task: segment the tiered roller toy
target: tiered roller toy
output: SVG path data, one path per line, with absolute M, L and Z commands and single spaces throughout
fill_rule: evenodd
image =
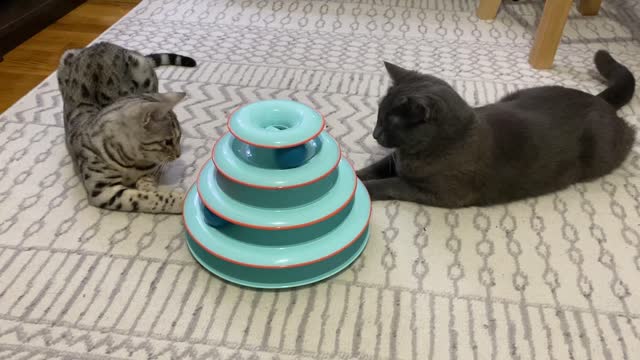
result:
M 270 100 L 256 102 L 240 108 L 231 115 L 228 122 L 229 132 L 220 138 L 213 147 L 211 158 L 203 167 L 195 184 L 187 194 L 183 214 L 188 246 L 195 259 L 212 273 L 228 281 L 244 286 L 259 288 L 288 288 L 310 284 L 333 276 L 348 267 L 363 251 L 368 241 L 371 201 L 363 184 L 357 179 L 354 169 L 347 160 L 342 158 L 338 143 L 324 130 L 325 121 L 319 113 L 304 104 L 286 100 Z

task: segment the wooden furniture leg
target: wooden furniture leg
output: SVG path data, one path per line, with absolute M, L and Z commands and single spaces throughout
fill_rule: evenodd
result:
M 580 0 L 578 7 L 579 12 L 583 15 L 586 16 L 593 16 L 597 15 L 600 9 L 601 4 L 602 0 Z
M 532 66 L 537 69 L 546 69 L 551 68 L 558 48 L 573 0 L 546 0 L 543 13 L 536 33 L 533 47 L 530 53 L 529 61 Z
M 479 5 L 477 9 L 477 16 L 481 19 L 486 20 L 490 20 L 495 18 L 496 16 L 502 0 L 480 0 Z

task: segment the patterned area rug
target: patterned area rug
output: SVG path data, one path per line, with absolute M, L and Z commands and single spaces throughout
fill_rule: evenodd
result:
M 636 359 L 640 351 L 640 149 L 639 145 L 623 167 L 610 176 L 551 195 L 501 206 L 450 211 L 396 202 L 376 203 L 373 212 L 371 241 L 359 261 L 337 277 L 317 285 L 293 291 L 256 291 L 228 285 L 203 270 L 191 257 L 185 245 L 180 217 L 114 213 L 89 207 L 65 149 L 61 113 L 61 98 L 52 76 L 0 117 L 0 358 L 165 359 L 350 359 Z M 378 100 L 389 84 L 381 60 L 387 60 L 445 78 L 474 106 L 493 101 L 513 90 L 543 84 L 563 84 L 595 93 L 603 89 L 591 61 L 596 49 L 607 48 L 640 77 L 640 5 L 634 0 L 607 0 L 599 17 L 585 18 L 573 12 L 552 71 L 533 71 L 526 62 L 542 1 L 506 2 L 496 22 L 482 22 L 474 16 L 474 0 L 219 0 L 146 0 L 100 38 L 143 51 L 175 51 L 191 55 L 200 62 L 196 69 L 166 68 L 158 73 L 164 90 L 186 91 L 189 97 L 177 110 L 183 125 L 186 150 L 165 176 L 164 184 L 189 188 L 215 140 L 225 131 L 225 114 L 240 104 L 260 99 L 289 98 L 310 104 L 326 115 L 330 133 L 338 139 L 346 156 L 359 167 L 385 155 L 370 137 Z M 620 112 L 632 123 L 639 125 L 640 96 Z

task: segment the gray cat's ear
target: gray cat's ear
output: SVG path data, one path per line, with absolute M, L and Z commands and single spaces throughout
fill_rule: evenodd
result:
M 402 81 L 402 79 L 403 79 L 413 74 L 413 72 L 409 70 L 407 70 L 399 66 L 385 61 L 384 64 L 387 71 L 390 77 L 394 83 L 398 83 Z
M 401 106 L 406 106 L 409 102 L 410 101 L 409 97 L 405 96 L 399 96 L 395 98 L 392 103 L 394 108 L 403 107 Z
M 408 117 L 415 121 L 428 121 L 430 117 L 431 111 L 430 105 L 427 101 L 426 103 L 415 98 L 410 96 L 398 96 L 393 102 L 393 108 L 399 109 Z

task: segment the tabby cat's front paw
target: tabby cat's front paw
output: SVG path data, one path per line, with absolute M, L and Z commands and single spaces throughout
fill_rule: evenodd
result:
M 176 214 L 182 214 L 183 210 L 183 205 L 186 195 L 186 193 L 179 191 L 172 191 L 170 196 L 171 198 L 168 202 L 169 206 L 165 209 L 167 213 Z
M 144 176 L 139 179 L 136 183 L 136 189 L 143 191 L 153 191 L 157 189 L 157 181 L 154 177 L 148 176 Z

